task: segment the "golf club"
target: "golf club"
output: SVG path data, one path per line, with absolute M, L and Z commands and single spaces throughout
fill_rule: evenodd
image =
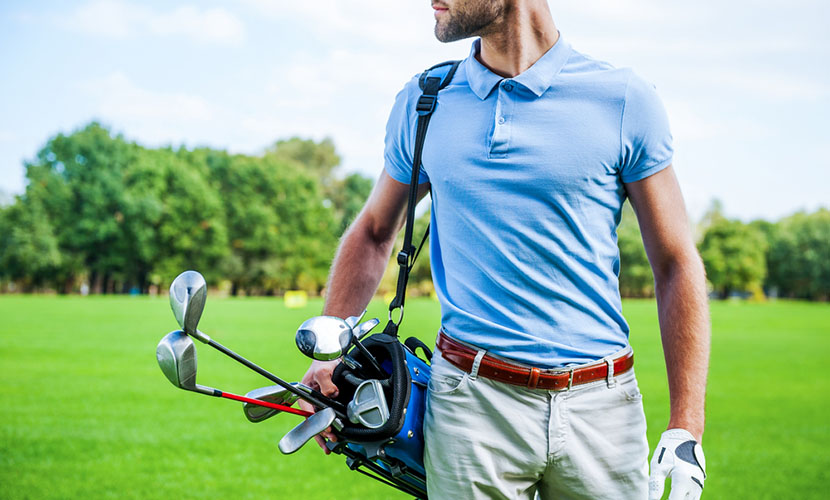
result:
M 302 323 L 296 333 L 295 340 L 299 350 L 305 355 L 313 359 L 326 361 L 336 359 L 346 354 L 349 346 L 354 344 L 366 358 L 378 377 L 385 378 L 389 375 L 380 366 L 377 360 L 359 340 L 348 320 L 332 316 L 318 316 L 309 319 Z M 362 336 L 379 323 L 378 319 L 372 319 L 357 327 Z M 354 321 L 355 317 L 359 322 L 359 317 L 355 316 L 348 319 Z
M 196 384 L 197 361 L 195 346 L 191 338 L 182 331 L 176 330 L 163 337 L 159 343 L 156 352 L 158 364 L 165 375 L 176 387 L 210 396 L 226 398 L 243 402 L 247 404 L 266 407 L 270 411 L 282 411 L 308 417 L 313 413 L 281 404 L 275 401 L 271 402 L 238 395 L 221 391 L 217 389 Z
M 248 398 L 254 399 L 280 405 L 291 406 L 299 399 L 297 395 L 278 385 L 274 385 L 253 390 L 244 395 Z M 245 403 L 243 407 L 244 414 L 248 420 L 255 423 L 263 421 L 280 412 L 279 410 L 267 408 L 260 405 Z M 300 383 L 291 383 L 295 386 Z
M 291 454 L 298 450 L 309 440 L 318 434 L 324 431 L 331 426 L 343 428 L 337 425 L 336 420 L 337 416 L 332 408 L 327 408 L 315 413 L 290 431 L 279 441 L 278 447 L 283 454 Z
M 207 286 L 203 276 L 196 271 L 188 270 L 176 277 L 170 287 L 170 302 L 174 315 L 185 333 L 207 344 L 312 404 L 319 409 L 330 407 L 334 409 L 338 417 L 346 418 L 346 410 L 344 404 L 327 397 L 315 390 L 310 389 L 305 393 L 271 373 L 213 340 L 206 334 L 198 330 L 197 326 L 204 308 L 207 290 Z
M 352 401 L 347 405 L 347 410 L 350 421 L 354 423 L 359 423 L 370 429 L 376 429 L 382 427 L 389 420 L 389 411 L 385 395 L 380 381 L 375 379 L 365 381 L 358 386 Z

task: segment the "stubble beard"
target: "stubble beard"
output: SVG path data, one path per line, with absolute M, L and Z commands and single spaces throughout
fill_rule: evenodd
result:
M 469 37 L 486 35 L 492 31 L 497 20 L 501 17 L 505 10 L 502 0 L 482 0 L 478 1 L 460 1 L 443 21 L 436 21 L 435 30 L 435 35 L 438 40 L 445 43 L 461 40 Z

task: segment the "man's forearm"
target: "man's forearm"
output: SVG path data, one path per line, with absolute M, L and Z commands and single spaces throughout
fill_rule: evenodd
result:
M 375 293 L 388 263 L 394 240 L 379 240 L 374 237 L 369 229 L 358 221 L 345 234 L 337 251 L 329 275 L 324 309 L 323 314 L 345 318 L 363 311 Z
M 700 440 L 704 429 L 704 407 L 710 345 L 710 333 L 709 312 L 705 281 L 705 275 L 701 261 L 696 253 L 665 267 L 664 271 L 655 273 L 657 302 L 662 341 L 667 369 L 670 397 L 671 415 L 668 428 L 685 428 Z

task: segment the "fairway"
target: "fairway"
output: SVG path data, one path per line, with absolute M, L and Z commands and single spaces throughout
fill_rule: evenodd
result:
M 302 419 L 287 413 L 256 425 L 246 421 L 240 404 L 174 389 L 156 365 L 155 348 L 160 338 L 177 326 L 165 298 L 105 297 L 0 296 L 0 498 L 236 498 L 367 499 L 408 498 L 347 469 L 341 456 L 326 456 L 312 444 L 289 456 L 280 455 L 276 445 L 281 436 Z M 709 475 L 703 499 L 828 498 L 822 491 L 830 478 L 830 305 L 780 301 L 763 304 L 735 302 L 712 302 L 713 346 L 704 441 Z M 288 380 L 299 380 L 309 362 L 294 347 L 293 332 L 303 320 L 320 313 L 321 300 L 311 300 L 306 308 L 286 310 L 281 299 L 209 299 L 200 328 L 226 346 Z M 668 420 L 668 395 L 654 301 L 624 301 L 624 312 L 631 325 L 636 367 L 649 425 L 649 443 L 655 445 Z M 271 382 L 199 343 L 199 383 L 242 394 Z M 437 301 L 409 300 L 402 330 L 433 344 L 439 320 Z M 368 314 L 385 320 L 385 304 L 375 301 Z

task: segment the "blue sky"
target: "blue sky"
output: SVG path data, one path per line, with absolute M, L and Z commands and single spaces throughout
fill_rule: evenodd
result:
M 143 145 L 203 145 L 256 154 L 278 139 L 296 135 L 315 138 L 332 137 L 344 160 L 343 169 L 376 177 L 381 169 L 384 124 L 396 93 L 413 74 L 437 62 L 467 56 L 470 41 L 442 44 L 432 37 L 432 12 L 428 1 L 338 0 L 287 2 L 278 0 L 194 1 L 91 0 L 74 2 L 4 0 L 0 6 L 0 190 L 7 196 L 24 190 L 24 160 L 32 157 L 51 135 L 69 132 L 95 119 Z M 727 214 L 747 220 L 758 217 L 774 220 L 798 210 L 830 205 L 830 5 L 820 0 L 785 0 L 669 2 L 653 0 L 550 0 L 557 27 L 576 49 L 619 66 L 629 66 L 657 86 L 669 112 L 676 145 L 675 164 L 691 215 L 699 219 L 713 198 L 722 199 Z

